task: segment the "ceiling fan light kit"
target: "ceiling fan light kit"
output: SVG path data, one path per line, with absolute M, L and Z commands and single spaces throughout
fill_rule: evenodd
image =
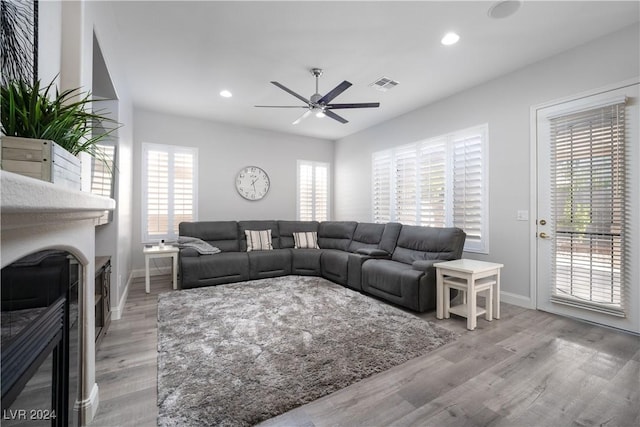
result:
M 318 118 L 329 117 L 345 125 L 348 121 L 331 110 L 338 109 L 367 108 L 376 108 L 380 106 L 379 102 L 369 103 L 353 103 L 335 104 L 329 103 L 335 98 L 341 94 L 353 84 L 345 80 L 333 89 L 323 96 L 319 93 L 318 84 L 319 77 L 323 74 L 323 70 L 318 68 L 313 68 L 310 70 L 316 81 L 316 92 L 308 99 L 300 95 L 283 85 L 275 81 L 271 81 L 272 84 L 307 104 L 302 106 L 269 106 L 257 105 L 254 107 L 265 108 L 304 108 L 308 110 L 304 112 L 305 113 L 293 122 L 294 125 L 298 124 L 312 113 Z

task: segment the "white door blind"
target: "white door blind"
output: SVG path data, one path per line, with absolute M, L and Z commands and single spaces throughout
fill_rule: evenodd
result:
M 372 160 L 372 211 L 373 221 L 379 223 L 395 221 L 405 224 L 438 227 L 459 227 L 467 233 L 464 250 L 485 253 L 488 249 L 487 214 L 487 177 L 485 161 L 487 138 L 487 126 L 483 125 L 417 143 L 396 147 L 392 149 L 373 153 Z
M 196 209 L 197 201 L 196 176 L 197 149 L 185 147 L 149 144 L 143 144 L 143 242 L 152 242 L 162 240 L 175 240 L 178 236 L 178 226 L 181 221 L 193 221 L 197 220 Z
M 554 227 L 551 301 L 582 307 L 619 316 L 624 316 L 623 297 L 625 292 L 623 288 L 625 249 L 624 229 L 625 211 L 625 108 L 623 102 L 550 119 L 551 139 L 551 210 Z
M 312 221 L 326 221 L 329 217 L 329 164 L 323 163 L 299 160 L 298 165 L 297 219 L 301 220 Z

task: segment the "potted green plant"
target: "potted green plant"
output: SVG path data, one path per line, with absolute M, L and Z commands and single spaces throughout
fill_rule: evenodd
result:
M 32 84 L 21 81 L 13 81 L 0 86 L 1 98 L 0 105 L 1 129 L 3 137 L 2 164 L 3 169 L 54 182 L 58 179 L 64 181 L 77 174 L 79 183 L 79 162 L 75 156 L 84 152 L 102 161 L 111 170 L 98 143 L 108 137 L 118 128 L 119 124 L 115 121 L 92 109 L 94 103 L 100 101 L 91 98 L 90 93 L 83 93 L 78 89 L 71 89 L 59 92 L 53 82 L 41 89 L 39 80 Z M 62 168 L 62 171 L 53 170 Z M 64 153 L 62 149 L 70 154 Z

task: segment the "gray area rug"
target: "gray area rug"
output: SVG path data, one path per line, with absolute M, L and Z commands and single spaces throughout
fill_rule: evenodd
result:
M 389 305 L 323 279 L 315 277 L 289 276 L 160 294 L 158 308 L 158 395 L 159 413 L 158 424 L 162 426 L 253 425 L 343 388 L 360 380 L 427 353 L 455 339 L 456 334 Z

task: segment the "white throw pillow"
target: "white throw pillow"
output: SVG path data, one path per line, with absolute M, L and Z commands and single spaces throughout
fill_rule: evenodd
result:
M 293 234 L 295 244 L 295 248 L 306 249 L 319 249 L 317 238 L 317 232 L 298 232 Z
M 266 230 L 245 230 L 246 239 L 247 245 L 247 252 L 251 251 L 262 250 L 272 250 L 273 248 L 271 234 L 271 229 Z

